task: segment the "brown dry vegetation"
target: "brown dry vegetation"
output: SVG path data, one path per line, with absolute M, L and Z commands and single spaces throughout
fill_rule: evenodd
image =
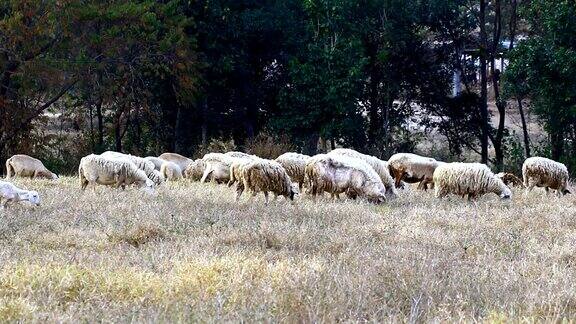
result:
M 56 181 L 19 181 L 20 186 L 38 189 L 44 201 L 41 207 L 17 205 L 0 215 L 0 320 L 64 321 L 229 321 L 342 321 L 547 320 L 576 318 L 576 198 L 546 196 L 538 189 L 525 198 L 517 188 L 512 202 L 502 204 L 494 194 L 471 204 L 456 197 L 437 201 L 431 192 L 406 191 L 387 205 L 375 206 L 359 202 L 321 200 L 316 202 L 300 197 L 294 205 L 281 199 L 265 208 L 262 196 L 253 204 L 233 203 L 233 190 L 224 186 L 184 182 L 163 186 L 154 197 L 133 189 L 118 191 L 102 187 L 81 193 L 76 178 L 63 178 Z

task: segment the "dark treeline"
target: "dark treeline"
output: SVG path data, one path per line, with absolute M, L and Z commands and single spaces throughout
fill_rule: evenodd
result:
M 195 157 L 216 140 L 231 141 L 241 150 L 263 135 L 309 155 L 338 144 L 383 157 L 399 151 L 412 151 L 421 138 L 412 133 L 410 125 L 436 131 L 446 139 L 446 150 L 454 156 L 472 152 L 482 161 L 502 169 L 513 154 L 522 158 L 539 152 L 575 166 L 576 144 L 576 7 L 571 1 L 523 0 L 219 0 L 213 1 L 43 0 L 8 0 L 0 2 L 0 158 L 18 152 L 31 153 L 55 160 L 73 160 L 90 151 L 99 152 L 109 149 L 143 155 L 172 151 Z M 526 118 L 528 108 L 549 135 L 548 143 L 531 143 Z M 506 112 L 513 110 L 521 114 L 523 129 L 519 151 L 506 126 Z M 492 118 L 487 103 L 494 102 L 498 120 Z M 65 122 L 68 136 L 58 135 Z

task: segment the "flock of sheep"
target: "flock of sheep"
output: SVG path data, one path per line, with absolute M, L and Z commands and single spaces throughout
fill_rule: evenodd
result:
M 82 158 L 78 170 L 80 185 L 83 191 L 89 185 L 106 185 L 114 188 L 132 186 L 151 191 L 165 181 L 175 181 L 185 178 L 192 181 L 225 183 L 229 186 L 236 184 L 236 202 L 245 190 L 250 191 L 253 197 L 262 192 L 268 205 L 270 192 L 276 197 L 283 196 L 291 200 L 306 187 L 305 193 L 314 197 L 327 192 L 337 199 L 341 193 L 352 199 L 360 198 L 375 203 L 381 203 L 396 196 L 398 188 L 402 188 L 408 183 L 418 183 L 418 188 L 424 190 L 434 187 L 436 197 L 440 198 L 452 193 L 472 200 L 486 193 L 495 193 L 503 199 L 510 199 L 512 195 L 509 185 L 524 185 L 529 192 L 534 186 L 554 190 L 560 195 L 568 193 L 569 172 L 564 164 L 542 157 L 527 158 L 523 165 L 523 181 L 509 173 L 494 174 L 486 165 L 478 163 L 447 163 L 410 153 L 397 153 L 387 161 L 349 149 L 338 148 L 328 153 L 309 156 L 297 153 L 285 153 L 274 160 L 266 159 L 240 152 L 216 153 L 206 154 L 202 159 L 192 160 L 175 153 L 165 153 L 157 157 L 141 157 L 110 151 L 98 155 L 92 154 Z M 24 155 L 15 155 L 6 161 L 7 180 L 13 177 L 23 177 L 57 179 L 57 175 L 47 169 L 40 160 Z M 23 190 L 6 181 L 0 181 L 0 209 L 4 209 L 9 202 L 26 201 L 39 205 L 40 197 L 36 191 Z

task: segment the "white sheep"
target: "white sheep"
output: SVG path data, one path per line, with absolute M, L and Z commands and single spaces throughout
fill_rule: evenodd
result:
M 237 187 L 236 201 L 237 202 L 245 189 L 252 191 L 252 197 L 256 196 L 258 192 L 263 192 L 265 197 L 265 203 L 267 206 L 269 200 L 268 193 L 271 192 L 275 195 L 275 198 L 280 195 L 284 196 L 288 199 L 293 200 L 298 191 L 292 182 L 285 169 L 276 161 L 261 159 L 257 159 L 249 162 L 241 166 L 241 178 L 243 185 Z
M 203 175 L 200 181 L 205 182 L 209 177 L 218 183 L 228 183 L 230 179 L 230 168 L 235 161 L 242 160 L 252 160 L 258 157 L 239 152 L 230 152 L 225 154 L 219 153 L 208 153 L 202 158 L 206 165 Z
M 549 189 L 556 190 L 556 194 L 563 195 L 570 193 L 568 187 L 569 174 L 566 166 L 563 164 L 547 158 L 541 157 L 532 157 L 525 160 L 522 166 L 524 186 L 527 188 L 526 193 L 532 190 L 534 186 L 546 188 L 547 193 Z
M 310 159 L 310 156 L 302 154 L 290 152 L 288 152 L 279 156 L 274 160 L 282 165 L 290 177 L 294 182 L 298 183 L 300 191 L 301 190 L 305 181 L 305 169 L 307 161 Z
M 243 190 L 242 171 L 242 167 L 251 162 L 259 158 L 256 157 L 247 156 L 248 157 L 235 158 L 230 166 L 230 170 L 229 172 L 230 176 L 230 180 L 228 182 L 228 187 L 230 187 L 235 183 L 237 183 L 237 190 Z
M 305 169 L 308 192 L 314 196 L 326 191 L 336 197 L 341 193 L 345 193 L 352 198 L 361 197 L 375 203 L 381 203 L 386 201 L 386 189 L 380 178 L 373 168 L 363 160 L 345 156 L 325 154 L 320 154 L 310 158 Z
M 170 161 L 166 161 L 162 164 L 160 172 L 164 178 L 168 181 L 178 181 L 178 180 L 182 179 L 183 175 L 182 176 L 182 171 L 179 165 L 173 162 Z
M 81 159 L 78 172 L 81 188 L 84 191 L 89 184 L 95 185 L 97 184 L 111 186 L 115 188 L 122 187 L 123 189 L 128 185 L 134 184 L 139 187 L 149 191 L 154 188 L 154 182 L 147 177 L 143 170 L 138 169 L 133 163 L 124 159 L 112 159 L 92 154 Z
M 6 175 L 7 179 L 18 176 L 19 177 L 41 178 L 52 179 L 56 179 L 59 177 L 57 175 L 46 168 L 41 161 L 35 158 L 25 155 L 19 154 L 21 155 L 15 155 L 6 160 L 6 166 L 7 171 Z
M 396 197 L 396 193 L 394 180 L 390 174 L 388 163 L 388 161 L 384 161 L 380 159 L 370 155 L 363 154 L 351 149 L 337 148 L 327 154 L 335 155 L 333 154 L 350 157 L 362 160 L 371 166 L 376 172 L 380 178 L 386 189 L 387 196 L 391 198 Z
M 235 158 L 252 158 L 255 156 L 246 153 L 234 151 L 230 151 L 232 152 L 223 153 L 226 155 Z
M 172 162 L 176 164 L 180 167 L 180 170 L 186 170 L 186 169 L 190 163 L 191 164 L 193 160 L 176 153 L 162 153 L 158 158 L 163 160 Z
M 148 161 L 153 163 L 154 165 L 155 170 L 160 171 L 161 165 L 166 161 L 164 160 L 156 157 L 150 156 L 145 157 L 143 158 Z
M 190 163 L 184 171 L 184 177 L 193 181 L 200 181 L 202 177 L 206 167 L 206 162 L 202 159 L 197 159 Z
M 99 156 L 110 159 L 125 159 L 125 160 L 133 163 L 138 169 L 143 170 L 147 177 L 153 181 L 156 185 L 160 185 L 164 182 L 164 178 L 159 171 L 155 170 L 155 166 L 154 163 L 143 158 L 128 154 L 112 151 L 106 151 Z
M 449 194 L 461 195 L 464 198 L 467 194 L 469 201 L 487 193 L 494 193 L 498 195 L 503 199 L 510 199 L 512 195 L 511 191 L 486 165 L 479 163 L 464 163 L 456 162 L 454 163 L 446 163 L 437 167 L 433 175 L 433 180 L 435 184 L 435 193 L 436 197 L 441 198 Z
M 27 201 L 38 206 L 41 201 L 38 192 L 21 189 L 17 187 L 10 182 L 0 181 L 0 209 L 3 209 L 7 207 L 9 202 L 10 203 L 22 201 Z
M 421 189 L 427 190 L 429 183 L 434 187 L 433 175 L 436 168 L 444 163 L 431 158 L 425 157 L 410 153 L 398 153 L 391 156 L 388 162 L 390 173 L 394 178 L 396 187 L 400 187 L 402 181 L 409 183 L 415 183 L 419 182 L 418 188 Z

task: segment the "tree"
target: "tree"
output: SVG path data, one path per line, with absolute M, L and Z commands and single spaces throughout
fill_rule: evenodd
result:
M 510 64 L 506 77 L 514 94 L 522 98 L 527 97 L 531 99 L 532 110 L 543 123 L 550 136 L 551 150 L 551 155 L 553 159 L 565 161 L 574 164 L 572 157 L 576 154 L 576 102 L 576 49 L 576 41 L 573 36 L 576 31 L 576 7 L 569 1 L 553 1 L 553 5 L 549 1 L 535 0 L 527 4 L 523 11 L 529 25 L 531 34 L 529 38 L 518 42 L 517 46 L 513 51 Z M 567 147 L 567 143 L 572 143 L 572 147 Z

